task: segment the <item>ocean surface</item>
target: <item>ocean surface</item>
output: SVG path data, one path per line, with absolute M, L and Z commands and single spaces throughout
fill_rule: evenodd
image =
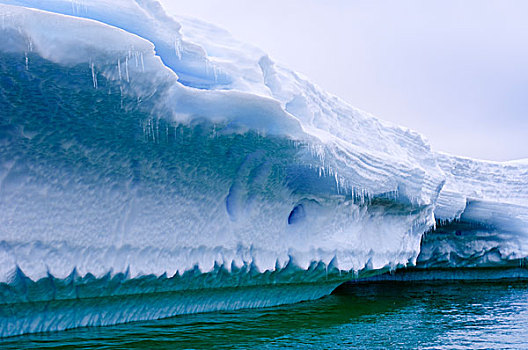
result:
M 335 293 L 319 300 L 278 307 L 179 316 L 168 319 L 106 327 L 85 328 L 52 333 L 28 335 L 4 339 L 0 344 L 1 349 L 45 348 L 50 349 L 63 348 L 80 349 L 245 349 L 249 348 L 268 349 L 297 348 L 301 349 L 400 348 L 444 349 L 463 348 L 528 348 L 528 282 L 518 282 L 390 283 L 386 282 L 351 285 L 341 288 Z

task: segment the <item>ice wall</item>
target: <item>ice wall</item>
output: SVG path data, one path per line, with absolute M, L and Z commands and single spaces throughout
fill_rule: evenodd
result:
M 83 254 L 71 254 L 57 271 L 54 263 L 32 265 L 30 256 L 23 260 L 16 245 L 10 244 L 3 275 L 7 277 L 17 263 L 33 280 L 51 274 L 65 276 L 74 268 L 83 273 L 98 271 L 98 276 L 108 271 L 121 272 L 130 267 L 132 275 L 172 273 L 198 265 L 205 270 L 211 269 L 217 259 L 206 254 L 201 258 L 183 259 L 175 250 L 189 251 L 219 249 L 223 265 L 246 261 L 235 253 L 239 246 L 250 250 L 262 271 L 282 265 L 293 255 L 300 266 L 308 266 L 312 260 L 328 262 L 335 258 L 343 271 L 405 264 L 416 258 L 421 231 L 433 224 L 432 206 L 444 179 L 427 144 L 417 133 L 384 124 L 328 95 L 291 72 L 277 69 L 266 55 L 252 61 L 253 50 L 244 56 L 237 51 L 213 55 L 224 59 L 218 66 L 230 82 L 198 88 L 179 77 L 195 75 L 181 59 L 209 66 L 206 49 L 215 52 L 210 45 L 186 42 L 175 19 L 159 15 L 159 5 L 149 2 L 124 2 L 122 14 L 114 16 L 107 3 L 94 1 L 77 8 L 60 1 L 37 2 L 41 9 L 71 14 L 56 13 L 3 4 L 3 34 L 8 38 L 1 50 L 13 55 L 5 60 L 5 74 L 13 79 L 11 83 L 28 89 L 20 93 L 32 94 L 31 80 L 53 81 L 53 89 L 41 89 L 37 95 L 59 99 L 66 94 L 49 74 L 50 69 L 63 76 L 88 74 L 89 84 L 79 79 L 64 85 L 100 102 L 94 106 L 84 106 L 81 97 L 67 95 L 70 109 L 87 111 L 75 116 L 58 113 L 42 99 L 25 100 L 9 95 L 4 104 L 11 108 L 7 120 L 9 139 L 3 163 L 4 193 L 3 236 L 8 243 L 40 242 L 50 256 L 59 242 L 65 246 L 62 257 L 79 245 L 97 248 L 128 249 L 124 259 L 89 258 Z M 138 262 L 145 259 L 127 256 L 147 247 L 168 249 L 167 258 L 147 268 Z M 42 113 L 62 119 L 60 125 L 39 125 L 40 117 L 21 113 L 20 105 L 42 105 Z M 67 163 L 57 151 L 44 154 L 37 163 L 29 149 L 52 150 L 59 144 L 68 159 L 88 147 L 91 157 L 80 157 L 76 164 Z M 9 64 L 16 56 L 23 60 L 29 83 L 22 82 Z M 147 141 L 130 140 L 126 145 L 119 139 L 140 127 Z M 116 111 L 113 90 L 132 101 Z M 78 126 L 92 123 L 93 130 L 86 130 L 86 138 L 72 137 Z M 98 118 L 98 112 L 105 113 L 105 108 L 112 112 L 113 124 Z M 243 74 L 228 58 L 241 61 L 250 73 Z M 152 148 L 160 147 L 169 161 L 162 162 Z M 178 39 L 181 45 L 164 52 L 169 41 Z M 201 154 L 200 146 L 213 148 L 218 154 Z M 187 47 L 195 48 L 202 56 L 186 56 Z M 182 154 L 180 142 L 187 142 L 187 154 Z M 215 32 L 213 27 L 200 26 L 200 31 Z M 27 144 L 26 130 L 33 129 Z M 37 7 L 36 1 L 21 4 Z M 268 97 L 258 93 L 267 89 Z M 55 173 L 49 169 L 65 169 Z
M 439 154 L 438 163 L 446 175 L 446 183 L 439 196 L 435 209 L 435 216 L 437 220 L 436 229 L 426 234 L 423 240 L 418 265 L 425 267 L 472 267 L 517 266 L 524 264 L 524 260 L 528 255 L 528 163 L 522 160 L 511 162 L 500 162 L 484 161 Z

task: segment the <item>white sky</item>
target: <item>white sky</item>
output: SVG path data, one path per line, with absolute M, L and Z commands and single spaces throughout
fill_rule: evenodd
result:
M 381 118 L 419 131 L 428 138 L 434 149 L 483 159 L 504 160 L 528 157 L 528 1 L 495 0 L 430 1 L 414 0 L 397 1 L 303 0 L 162 0 L 167 9 L 175 14 L 196 17 L 229 30 L 236 38 L 253 44 L 269 54 L 273 60 L 305 75 L 318 85 L 352 104 Z

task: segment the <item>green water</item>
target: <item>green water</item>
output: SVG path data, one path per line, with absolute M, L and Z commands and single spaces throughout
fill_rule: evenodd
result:
M 248 348 L 269 349 L 296 348 L 304 349 L 401 348 L 528 348 L 528 284 L 520 282 L 502 283 L 459 283 L 402 284 L 380 283 L 352 286 L 328 297 L 311 302 L 272 308 L 210 313 L 181 316 L 169 319 L 108 327 L 90 328 L 4 339 L 0 344 L 2 349 L 41 348 L 95 348 L 118 349 L 138 348 L 145 349 L 244 349 Z

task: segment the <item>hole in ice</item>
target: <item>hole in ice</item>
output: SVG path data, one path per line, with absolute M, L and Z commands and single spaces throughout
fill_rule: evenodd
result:
M 294 224 L 299 222 L 305 218 L 306 216 L 304 205 L 300 204 L 296 206 L 295 206 L 290 213 L 288 219 L 288 224 Z

